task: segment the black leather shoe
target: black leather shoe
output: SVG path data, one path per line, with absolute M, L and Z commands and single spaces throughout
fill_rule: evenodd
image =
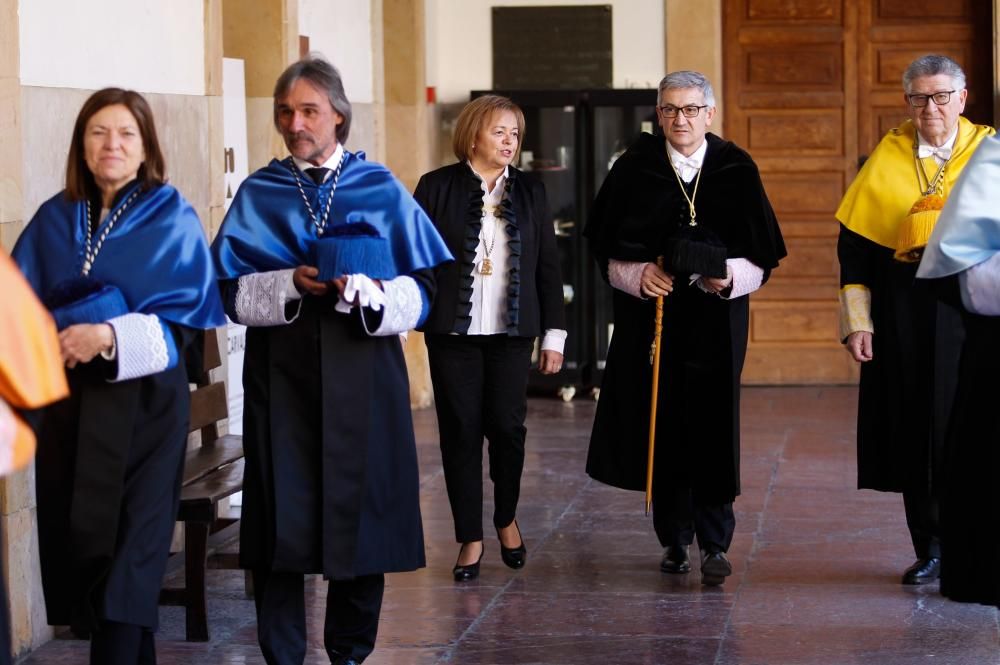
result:
M 668 546 L 664 549 L 660 565 L 660 571 L 673 574 L 684 574 L 690 572 L 691 566 L 688 551 L 688 546 Z
M 920 558 L 904 572 L 902 579 L 902 584 L 907 585 L 920 585 L 930 583 L 938 579 L 940 574 L 941 559 L 937 557 Z
M 453 574 L 454 580 L 458 582 L 475 580 L 479 577 L 481 561 L 485 550 L 484 544 L 480 544 L 482 548 L 478 560 L 474 563 L 465 565 L 461 565 L 457 562 L 461 559 L 462 550 L 460 548 L 459 556 L 453 569 Z
M 724 552 L 702 552 L 701 559 L 702 584 L 708 586 L 717 586 L 723 584 L 726 577 L 732 574 L 732 567 L 730 562 Z
M 526 562 L 526 555 L 527 551 L 524 543 L 523 536 L 521 536 L 521 544 L 513 548 L 508 548 L 504 546 L 501 539 L 500 543 L 501 557 L 505 565 L 513 569 L 518 569 L 523 568 Z M 513 523 L 517 529 L 520 537 L 520 530 L 515 519 Z M 498 541 L 500 537 L 499 528 L 497 529 Z

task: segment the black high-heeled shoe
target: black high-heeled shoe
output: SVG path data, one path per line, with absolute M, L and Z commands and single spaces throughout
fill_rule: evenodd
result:
M 480 570 L 480 565 L 485 549 L 484 543 L 481 543 L 481 551 L 478 559 L 474 564 L 461 565 L 457 562 L 461 559 L 462 550 L 465 544 L 461 548 L 453 570 L 453 576 L 455 581 L 459 582 L 466 581 L 470 581 L 478 578 Z
M 516 520 L 512 521 L 516 528 L 521 540 L 521 544 L 513 548 L 509 548 L 505 546 L 500 538 L 500 529 L 497 527 L 497 534 L 500 541 L 501 557 L 505 565 L 513 569 L 518 569 L 523 568 L 526 562 L 526 556 L 527 552 L 523 538 Z

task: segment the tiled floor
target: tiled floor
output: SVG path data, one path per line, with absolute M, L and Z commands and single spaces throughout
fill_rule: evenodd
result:
M 497 541 L 489 540 L 480 580 L 456 586 L 449 573 L 457 553 L 440 466 L 433 412 L 417 412 L 428 567 L 416 573 L 390 576 L 377 648 L 368 665 L 491 664 L 585 665 L 603 663 L 683 665 L 995 665 L 1000 664 L 998 616 L 996 609 L 946 602 L 935 587 L 907 588 L 897 583 L 901 572 L 912 560 L 899 496 L 855 491 L 854 427 L 856 391 L 851 388 L 747 388 L 743 394 L 743 495 L 737 500 L 737 533 L 730 555 L 736 569 L 723 588 L 702 588 L 697 571 L 685 576 L 662 575 L 658 569 L 660 551 L 639 495 L 595 484 L 583 473 L 593 402 L 531 401 L 528 449 L 519 519 L 529 550 L 528 567 L 516 573 L 501 565 Z M 165 607 L 158 648 L 160 665 L 224 665 L 264 663 L 256 647 L 252 603 L 242 596 L 242 578 L 239 572 L 212 571 L 211 624 L 214 639 L 206 644 L 183 643 L 183 616 L 179 610 Z M 57 639 L 25 661 L 33 665 L 86 662 L 86 643 Z M 312 663 L 326 663 L 321 647 L 322 595 L 318 580 L 311 605 Z

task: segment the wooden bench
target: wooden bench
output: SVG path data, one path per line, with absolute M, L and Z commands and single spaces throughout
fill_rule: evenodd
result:
M 244 466 L 242 439 L 239 435 L 219 435 L 219 421 L 228 418 L 228 406 L 224 382 L 211 382 L 210 371 L 221 366 L 221 356 L 215 331 L 207 331 L 205 336 L 202 371 L 191 394 L 190 432 L 200 431 L 201 445 L 187 451 L 184 466 L 178 521 L 184 524 L 184 588 L 162 588 L 159 604 L 186 607 L 186 640 L 191 641 L 209 641 L 206 599 L 206 571 L 210 568 L 238 569 L 238 554 L 218 552 L 219 548 L 238 537 L 238 519 L 218 516 L 220 501 L 242 490 Z

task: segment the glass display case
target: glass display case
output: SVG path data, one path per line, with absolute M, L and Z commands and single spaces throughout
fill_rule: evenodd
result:
M 531 393 L 558 396 L 568 400 L 577 395 L 597 395 L 613 327 L 610 288 L 598 272 L 582 234 L 592 202 L 615 159 L 644 131 L 656 131 L 655 115 L 656 89 L 603 90 L 516 91 L 472 91 L 472 98 L 491 93 L 508 96 L 524 110 L 526 124 L 518 167 L 536 175 L 545 185 L 559 251 L 568 331 L 563 372 L 554 376 L 545 376 L 533 369 L 529 379 Z

